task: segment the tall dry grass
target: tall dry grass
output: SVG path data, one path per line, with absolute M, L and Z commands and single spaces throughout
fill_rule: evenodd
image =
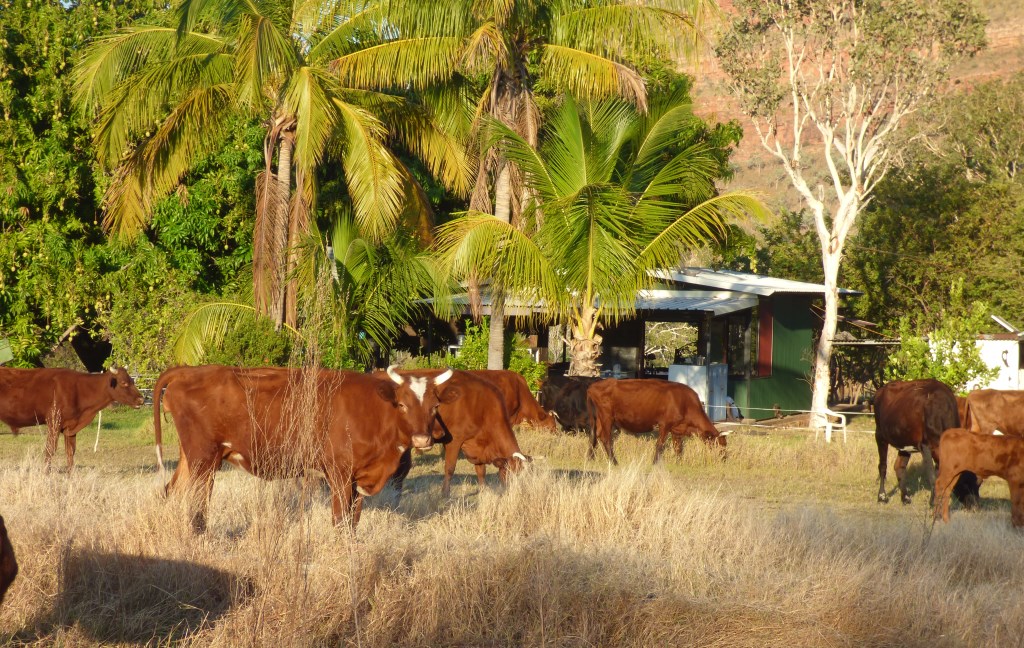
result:
M 1024 539 L 1009 527 L 1005 512 L 955 513 L 952 523 L 930 532 L 922 517 L 859 514 L 809 499 L 796 501 L 756 495 L 773 492 L 760 476 L 765 467 L 796 484 L 807 473 L 838 486 L 873 469 L 866 446 L 767 445 L 735 435 L 729 460 L 721 465 L 697 444 L 688 444 L 682 458 L 651 470 L 651 440 L 620 439 L 622 467 L 610 470 L 602 459 L 587 463 L 585 438 L 524 435 L 524 449 L 541 459 L 504 491 L 458 482 L 451 502 L 439 498 L 439 477 L 421 460 L 397 511 L 378 504 L 368 508 L 356 532 L 332 527 L 327 489 L 315 479 L 263 482 L 236 470 L 218 473 L 206 535 L 192 535 L 183 498 L 161 499 L 155 474 L 83 469 L 72 475 L 45 475 L 36 454 L 0 471 L 5 517 L 23 569 L 0 613 L 0 642 L 14 645 L 357 646 L 520 645 L 581 646 L 1007 646 L 1024 638 Z M 718 473 L 729 478 L 714 483 L 705 476 Z

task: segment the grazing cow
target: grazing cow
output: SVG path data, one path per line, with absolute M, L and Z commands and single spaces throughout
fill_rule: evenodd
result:
M 905 479 L 911 452 L 921 452 L 929 488 L 934 485 L 934 463 L 940 463 L 939 441 L 945 430 L 960 427 L 955 394 L 946 384 L 934 379 L 921 379 L 910 381 L 897 381 L 886 384 L 877 391 L 874 398 L 875 434 L 879 458 L 878 468 L 879 476 L 878 502 L 886 503 L 889 499 L 885 489 L 888 449 L 890 445 L 897 449 L 898 455 L 894 463 L 902 502 L 908 505 L 911 501 Z M 957 487 L 957 496 L 967 507 L 977 504 L 979 488 L 975 476 L 969 473 L 962 477 Z
M 963 420 L 963 427 L 979 433 L 992 434 L 997 430 L 1005 434 L 1024 437 L 1024 391 L 1016 390 L 1001 390 L 985 389 L 972 391 L 967 398 L 967 413 Z
M 56 368 L 28 369 L 0 368 L 0 420 L 7 424 L 16 435 L 22 427 L 47 424 L 48 434 L 45 449 L 45 459 L 48 468 L 56 448 L 58 435 L 63 433 L 69 471 L 73 468 L 77 433 L 87 425 L 100 410 L 114 402 L 125 404 L 138 408 L 143 404 L 143 397 L 124 368 L 112 369 L 108 372 L 91 374 Z
M 972 473 L 983 479 L 994 476 L 1000 477 L 1008 481 L 1011 497 L 1011 521 L 1014 527 L 1024 527 L 1024 439 L 1016 436 L 984 434 L 975 433 L 963 428 L 956 428 L 945 431 L 939 445 L 941 460 L 936 481 L 934 519 L 940 516 L 944 522 L 949 522 L 949 509 L 950 493 L 958 476 Z
M 470 373 L 491 383 L 501 391 L 510 422 L 514 426 L 524 423 L 532 425 L 540 429 L 553 433 L 558 431 L 557 423 L 550 413 L 541 406 L 531 392 L 523 376 L 516 372 L 508 370 L 474 370 Z
M 540 393 L 540 404 L 547 410 L 551 412 L 565 430 L 573 429 L 588 432 L 592 432 L 593 425 L 587 403 L 587 391 L 590 386 L 602 379 L 598 377 L 570 376 L 549 376 L 543 383 Z
M 197 532 L 205 528 L 205 511 L 213 485 L 214 473 L 225 460 L 263 479 L 296 477 L 309 467 L 323 472 L 333 493 L 333 519 L 337 525 L 348 514 L 353 529 L 357 525 L 364 497 L 378 493 L 392 476 L 408 471 L 410 447 L 430 447 L 429 425 L 440 402 L 457 399 L 460 391 L 442 387 L 451 376 L 450 372 L 428 377 L 412 373 L 399 375 L 390 368 L 384 377 L 351 372 L 273 368 L 254 369 L 214 366 L 172 368 L 161 374 L 154 389 L 154 426 L 158 461 L 162 471 L 161 401 L 177 426 L 181 459 L 165 491 L 185 485 L 195 486 L 198 507 L 191 519 Z
M 2 516 L 0 516 L 0 603 L 2 603 L 6 592 L 15 579 L 18 573 L 18 568 L 12 544 L 11 543 Z
M 480 486 L 485 485 L 486 465 L 491 464 L 497 467 L 501 481 L 506 484 L 509 472 L 519 472 L 529 460 L 521 451 L 511 426 L 509 417 L 504 404 L 503 392 L 491 382 L 480 377 L 478 372 L 455 371 L 450 380 L 450 389 L 457 389 L 460 395 L 457 401 L 442 402 L 438 409 L 432 432 L 433 438 L 444 443 L 444 478 L 441 491 L 446 498 L 450 492 L 450 481 L 455 469 L 460 450 L 475 467 Z
M 617 464 L 612 445 L 613 428 L 619 428 L 635 433 L 650 431 L 657 425 L 659 433 L 654 460 L 657 464 L 664 449 L 667 437 L 671 432 L 677 454 L 681 453 L 683 436 L 697 435 L 711 446 L 725 447 L 727 432 L 719 432 L 706 415 L 694 390 L 684 384 L 652 379 L 607 379 L 590 385 L 587 393 L 588 405 L 594 416 L 594 429 L 591 436 L 591 457 L 599 439 L 613 464 Z

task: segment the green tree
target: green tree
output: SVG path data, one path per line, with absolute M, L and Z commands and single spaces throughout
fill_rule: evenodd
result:
M 297 324 L 296 246 L 317 206 L 317 170 L 329 162 L 339 161 L 357 222 L 367 235 L 379 241 L 391 231 L 406 207 L 408 173 L 388 149 L 389 135 L 422 158 L 430 169 L 456 190 L 468 190 L 468 174 L 456 142 L 447 136 L 429 109 L 414 110 L 404 96 L 409 79 L 437 79 L 454 67 L 453 53 L 425 46 L 411 31 L 397 30 L 389 20 L 390 2 L 350 0 L 243 2 L 236 0 L 183 0 L 171 14 L 153 24 L 139 25 L 91 43 L 76 71 L 78 105 L 95 120 L 94 139 L 98 161 L 114 174 L 104 197 L 106 227 L 126 235 L 144 230 L 158 198 L 172 191 L 203 152 L 219 143 L 234 118 L 264 120 L 264 170 L 257 179 L 256 219 L 253 236 L 253 289 L 257 310 L 273 318 L 276 326 Z M 386 124 L 381 115 L 402 123 Z
M 957 280 L 950 289 L 950 308 L 944 313 L 940 325 L 924 334 L 912 321 L 910 317 L 902 317 L 899 324 L 900 346 L 890 355 L 885 374 L 887 380 L 910 380 L 926 378 L 934 378 L 948 385 L 957 393 L 966 393 L 967 385 L 978 382 L 986 383 L 998 374 L 998 369 L 985 366 L 976 343 L 977 336 L 988 319 L 988 308 L 984 303 L 975 301 L 966 306 L 963 299 L 963 280 Z
M 909 115 L 920 108 L 939 87 L 952 60 L 976 52 L 984 43 L 984 19 L 969 0 L 736 0 L 737 16 L 719 45 L 718 56 L 763 145 L 780 162 L 812 215 L 821 254 L 825 291 L 825 317 L 814 360 L 812 411 L 821 412 L 828 408 L 830 356 L 838 321 L 838 277 L 845 246 L 859 215 L 889 168 L 895 152 L 894 134 Z M 823 164 L 823 181 L 817 186 L 808 161 L 814 154 Z M 823 413 L 811 417 L 814 426 L 825 425 Z
M 704 142 L 704 124 L 691 114 L 686 93 L 677 93 L 652 105 L 646 116 L 627 104 L 611 101 L 578 105 L 568 97 L 551 119 L 536 150 L 529 141 L 498 122 L 492 122 L 496 142 L 505 157 L 522 169 L 529 197 L 523 212 L 524 227 L 518 228 L 485 214 L 472 212 L 442 227 L 437 241 L 443 264 L 459 278 L 487 269 L 517 300 L 545 303 L 549 318 L 565 317 L 570 324 L 572 361 L 570 374 L 597 376 L 602 324 L 634 313 L 636 292 L 653 284 L 652 270 L 676 265 L 682 251 L 722 234 L 726 221 L 751 213 L 763 213 L 759 201 L 745 194 L 717 194 L 714 182 L 717 160 Z
M 643 110 L 647 103 L 647 89 L 637 66 L 663 69 L 662 60 L 692 59 L 702 44 L 705 20 L 718 9 L 714 0 L 642 0 L 446 0 L 442 2 L 409 3 L 410 10 L 392 16 L 398 30 L 430 35 L 430 46 L 457 53 L 457 64 L 451 68 L 472 81 L 484 81 L 466 91 L 474 113 L 467 130 L 470 137 L 483 132 L 484 117 L 497 121 L 536 147 L 541 118 L 537 95 L 570 95 L 582 99 L 623 98 Z M 469 210 L 482 214 L 491 214 L 504 223 L 522 225 L 521 211 L 529 199 L 524 194 L 523 171 L 482 139 Z M 498 269 L 480 268 L 470 278 L 471 294 L 476 294 L 476 279 L 491 279 L 492 314 L 488 368 L 501 369 L 504 320 L 504 288 L 496 279 L 502 272 Z M 405 82 L 404 78 L 372 71 L 383 85 Z

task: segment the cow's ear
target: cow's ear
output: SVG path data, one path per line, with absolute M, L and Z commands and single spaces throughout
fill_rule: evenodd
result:
M 111 377 L 110 380 L 110 387 L 112 388 L 116 388 L 117 386 L 117 378 L 115 377 Z
M 451 403 L 457 400 L 461 397 L 461 390 L 457 387 L 453 386 L 449 386 L 440 393 L 438 397 L 440 402 L 446 404 Z
M 381 381 L 377 388 L 377 392 L 381 399 L 388 403 L 393 404 L 397 403 L 397 394 L 394 383 L 390 382 Z

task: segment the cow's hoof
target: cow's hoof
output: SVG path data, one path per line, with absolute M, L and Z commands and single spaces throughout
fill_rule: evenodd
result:
M 889 497 L 884 493 L 879 493 L 878 496 L 878 503 L 882 503 L 884 504 L 889 502 Z
M 904 505 L 907 505 L 912 503 L 912 498 L 908 495 L 902 495 L 901 500 Z

